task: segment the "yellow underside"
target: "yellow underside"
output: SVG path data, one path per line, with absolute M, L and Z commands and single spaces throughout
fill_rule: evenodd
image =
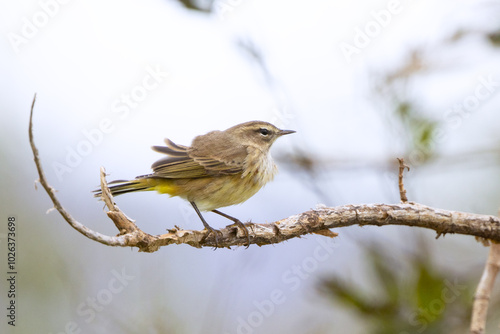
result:
M 154 188 L 158 193 L 163 194 L 168 194 L 172 196 L 177 196 L 178 194 L 179 187 L 172 184 L 171 180 L 157 180 L 157 184 Z
M 249 175 L 243 178 L 239 175 L 230 175 L 213 178 L 183 179 L 147 179 L 149 190 L 155 190 L 161 194 L 168 194 L 171 196 L 177 196 L 196 203 L 200 210 L 207 211 L 241 203 L 253 196 L 263 185 L 258 182 L 254 182 L 255 178 Z

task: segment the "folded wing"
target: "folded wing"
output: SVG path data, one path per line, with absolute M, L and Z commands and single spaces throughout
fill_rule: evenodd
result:
M 203 152 L 193 152 L 190 147 L 176 144 L 169 139 L 165 139 L 166 146 L 152 146 L 153 150 L 168 156 L 155 162 L 151 167 L 154 173 L 146 176 L 148 177 L 171 178 L 177 179 L 182 178 L 199 178 L 211 176 L 239 174 L 243 171 L 242 167 L 243 163 L 242 159 L 234 159 L 230 160 L 218 158 L 219 152 L 213 150 L 210 154 Z

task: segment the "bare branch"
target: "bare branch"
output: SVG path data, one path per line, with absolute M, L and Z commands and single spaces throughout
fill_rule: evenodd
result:
M 399 163 L 399 184 L 400 198 L 402 203 L 404 203 L 408 202 L 407 196 L 406 195 L 406 191 L 404 187 L 403 178 L 404 169 L 407 168 L 408 172 L 410 170 L 409 166 L 404 163 L 404 159 L 402 158 L 397 158 L 397 159 Z
M 485 328 L 490 297 L 498 273 L 500 268 L 500 244 L 494 243 L 492 241 L 490 248 L 489 256 L 480 281 L 474 296 L 474 301 L 472 315 L 471 325 L 470 334 L 482 334 L 485 332 Z

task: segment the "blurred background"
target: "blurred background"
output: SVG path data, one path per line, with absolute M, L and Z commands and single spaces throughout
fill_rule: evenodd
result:
M 489 250 L 469 236 L 447 235 L 436 240 L 435 232 L 406 227 L 350 227 L 336 230 L 340 235 L 332 240 L 314 234 L 271 246 L 228 249 L 195 249 L 186 245 L 165 247 L 152 254 L 98 244 L 77 233 L 54 211 L 45 190 L 34 187 L 37 174 L 28 140 L 29 109 L 35 92 L 34 134 L 46 175 L 65 208 L 79 221 L 102 234 L 114 235 L 118 232 L 90 191 L 98 187 L 100 165 L 110 174 L 107 180 L 132 178 L 150 172 L 150 165 L 161 156 L 149 149 L 167 137 L 187 146 L 193 137 L 216 129 L 222 130 L 247 120 L 263 120 L 298 133 L 279 140 L 271 150 L 281 170 L 276 179 L 244 204 L 222 210 L 242 220 L 270 222 L 314 208 L 318 204 L 329 205 L 399 202 L 396 157 L 404 157 L 411 169 L 405 180 L 409 200 L 444 209 L 497 215 L 500 199 L 500 4 L 495 1 L 319 1 L 249 0 L 181 1 L 173 0 L 105 1 L 25 0 L 0 4 L 1 99 L 0 150 L 1 272 L 7 273 L 6 238 L 8 216 L 17 218 L 17 325 L 13 329 L 2 315 L 1 333 L 399 333 L 467 333 L 473 294 Z M 186 202 L 153 193 L 138 193 L 116 197 L 118 206 L 146 232 L 157 235 L 176 225 L 186 229 L 202 229 L 202 224 Z M 499 297 L 496 293 L 491 302 L 487 333 L 498 332 Z M 213 227 L 223 227 L 229 222 L 209 212 L 205 216 Z M 5 313 L 8 283 L 2 278 L 0 299 Z

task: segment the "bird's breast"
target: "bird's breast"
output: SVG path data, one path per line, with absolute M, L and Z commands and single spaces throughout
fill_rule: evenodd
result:
M 277 167 L 274 162 L 269 152 L 264 153 L 259 150 L 249 152 L 244 164 L 244 170 L 242 174 L 242 178 L 251 178 L 253 183 L 260 188 L 270 181 L 272 181 L 274 177 L 277 172 Z
M 277 171 L 277 168 L 269 154 L 266 154 L 256 150 L 250 151 L 243 165 L 243 172 L 238 174 L 222 175 L 215 177 L 171 180 L 177 191 L 175 193 L 171 192 L 166 192 L 174 196 L 179 196 L 188 200 L 195 202 L 200 210 L 207 211 L 241 203 L 247 200 L 260 190 L 265 184 L 273 179 Z

